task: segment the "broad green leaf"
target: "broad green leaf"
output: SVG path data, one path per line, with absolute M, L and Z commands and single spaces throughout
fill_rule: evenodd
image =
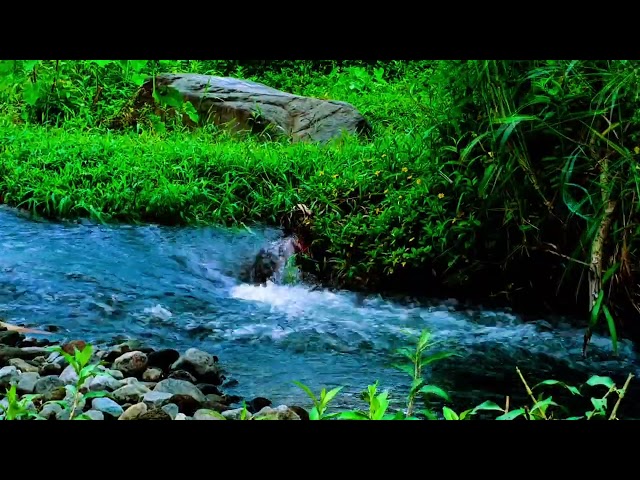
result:
M 556 406 L 558 406 L 558 404 L 552 400 L 552 396 L 545 399 L 535 403 L 531 410 L 532 413 L 538 410 L 543 413 L 545 413 L 547 408 L 551 405 Z
M 607 305 L 603 305 L 602 308 L 604 314 L 607 321 L 612 342 L 613 350 L 615 355 L 619 354 L 618 353 L 618 347 L 617 332 L 614 320 L 611 314 Z
M 84 399 L 87 400 L 94 398 L 98 398 L 107 397 L 109 396 L 109 392 L 105 391 L 91 391 L 84 394 Z
M 187 102 L 186 102 L 184 106 L 185 112 L 192 122 L 196 123 L 197 124 L 199 120 L 199 114 L 194 105 L 189 101 Z
M 309 415 L 310 420 L 319 420 L 320 418 L 319 412 L 317 408 L 315 406 L 310 410 Z
M 607 398 L 595 398 L 591 397 L 591 402 L 596 410 L 603 411 L 605 411 L 607 407 Z
M 443 413 L 445 420 L 459 420 L 459 416 L 458 415 L 455 411 L 448 407 L 444 406 L 443 409 Z
M 577 395 L 581 395 L 581 394 L 578 388 L 570 385 L 568 385 L 563 382 L 555 380 L 546 380 L 541 382 L 534 386 L 532 390 L 535 390 L 537 387 L 545 385 L 559 385 L 569 390 L 572 394 Z
M 149 77 L 148 75 L 140 73 L 134 73 L 131 77 L 131 81 L 137 86 L 141 86 L 146 82 Z
M 75 352 L 75 356 L 80 366 L 84 367 L 89 361 L 93 353 L 93 349 L 91 345 L 86 345 L 82 351 L 78 351 L 74 346 Z
M 575 417 L 569 417 L 565 419 L 567 420 L 581 420 L 585 418 L 584 416 L 573 416 Z
M 340 419 L 347 420 L 368 420 L 368 416 L 361 412 L 357 411 L 348 411 L 346 412 L 341 412 L 338 418 Z
M 130 68 L 135 72 L 139 72 L 143 70 L 147 65 L 148 64 L 148 60 L 133 60 L 129 61 Z
M 439 387 L 432 385 L 425 385 L 420 389 L 420 393 L 422 393 L 426 395 L 434 395 L 439 397 L 447 401 L 451 401 L 448 395 L 444 390 Z
M 413 365 L 407 364 L 393 364 L 392 367 L 393 367 L 408 374 L 409 376 L 413 377 L 415 374 L 415 369 Z
M 323 404 L 326 405 L 344 388 L 342 386 L 334 388 L 327 393 L 326 394 L 323 401 Z
M 420 378 L 416 378 L 418 379 L 413 379 L 411 384 L 410 391 L 409 395 L 414 395 L 424 384 L 424 379 Z
M 31 106 L 35 106 L 39 98 L 40 92 L 40 86 L 39 82 L 34 83 L 30 82 L 24 87 L 23 94 L 23 98 L 26 103 Z
M 23 67 L 26 72 L 31 71 L 40 63 L 40 60 L 26 60 L 25 62 L 24 60 Z
M 518 408 L 520 409 L 513 410 L 506 413 L 497 417 L 496 416 L 496 420 L 513 420 L 518 417 L 524 414 L 525 410 L 522 408 Z
M 315 395 L 310 389 L 310 388 L 300 382 L 296 381 L 292 382 L 300 387 L 309 397 L 313 400 L 314 404 L 318 404 L 318 400 Z
M 475 414 L 476 413 L 472 410 L 474 409 L 470 409 L 463 411 L 459 416 L 460 420 L 464 420 L 467 416 Z
M 495 410 L 503 412 L 505 409 L 501 407 L 495 403 L 491 401 L 486 401 L 472 409 L 473 413 L 475 413 L 479 411 L 482 411 Z
M 432 363 L 436 361 L 442 360 L 447 358 L 455 356 L 459 356 L 459 355 L 453 352 L 439 352 L 434 354 L 423 357 L 422 360 L 423 364 L 427 365 Z
M 592 328 L 596 325 L 599 317 L 599 314 L 602 303 L 604 296 L 604 290 L 600 289 L 597 299 L 592 310 L 590 320 L 589 327 Z
M 415 354 L 414 350 L 404 347 L 403 347 L 396 350 L 396 353 L 402 355 L 408 359 L 413 362 L 415 358 Z
M 595 375 L 593 376 L 586 381 L 587 385 L 592 386 L 602 385 L 608 388 L 612 388 L 615 384 L 613 380 L 609 377 Z
M 93 60 L 91 61 L 96 64 L 101 68 L 113 63 L 113 60 Z

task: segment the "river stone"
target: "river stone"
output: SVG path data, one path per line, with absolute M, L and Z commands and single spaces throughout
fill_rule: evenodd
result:
M 81 340 L 72 340 L 61 347 L 64 352 L 72 356 L 76 355 L 75 354 L 75 350 L 76 348 L 80 352 L 84 350 L 86 346 L 86 342 L 85 342 Z
M 40 377 L 40 375 L 36 372 L 29 372 L 21 374 L 17 386 L 17 391 L 20 393 L 31 394 L 35 391 L 35 386 Z
M 145 403 L 151 408 L 159 408 L 164 405 L 167 404 L 173 395 L 172 393 L 156 391 L 151 391 L 144 394 L 142 401 Z
M 172 372 L 168 375 L 168 378 L 179 380 L 186 381 L 193 384 L 196 384 L 197 380 L 195 376 L 185 370 L 180 369 Z
M 147 368 L 143 374 L 141 378 L 145 381 L 152 382 L 157 382 L 162 378 L 162 374 L 163 374 L 162 370 L 158 368 Z
M 41 365 L 44 365 L 46 361 L 46 358 L 43 356 L 41 355 L 34 358 L 30 361 L 31 364 L 38 367 L 39 368 L 43 366 Z
M 13 358 L 8 361 L 9 366 L 14 366 L 23 373 L 39 373 L 39 367 L 32 365 L 24 360 L 19 358 Z
M 39 413 L 44 419 L 48 420 L 55 416 L 63 410 L 62 406 L 54 402 L 46 403 L 42 408 Z
M 213 355 L 195 348 L 189 348 L 171 367 L 172 370 L 186 370 L 204 383 L 209 383 L 215 385 L 220 385 L 222 381 L 216 359 Z
M 186 415 L 182 413 L 178 413 L 175 418 L 175 420 L 189 420 L 189 419 Z
M 182 394 L 191 396 L 200 403 L 205 403 L 206 398 L 202 392 L 194 385 L 185 381 L 173 379 L 165 379 L 158 383 L 154 389 L 157 392 L 165 392 L 175 394 Z
M 179 413 L 179 408 L 176 404 L 170 403 L 163 406 L 162 409 L 164 411 L 168 414 L 169 414 L 172 420 L 175 420 L 176 417 Z
M 93 398 L 92 405 L 93 409 L 97 410 L 116 418 L 120 417 L 124 412 L 121 406 L 117 404 L 114 400 L 109 398 L 103 397 L 101 398 Z
M 244 409 L 242 408 L 235 408 L 237 409 L 228 410 L 221 412 L 222 416 L 229 420 L 241 420 Z M 246 419 L 250 421 L 253 417 L 253 415 L 249 412 L 247 410 L 246 415 Z
M 136 403 L 140 402 L 144 395 L 151 391 L 143 385 L 139 384 L 130 384 L 121 387 L 114 391 L 113 390 L 112 397 L 120 403 Z
M 200 383 L 196 385 L 201 391 L 204 395 L 211 394 L 222 395 L 222 393 L 218 387 L 214 385 L 205 383 Z
M 255 414 L 265 407 L 271 406 L 273 404 L 270 400 L 263 397 L 256 397 L 247 403 L 247 408 L 250 412 Z
M 9 388 L 12 383 L 17 383 L 19 380 L 20 374 L 15 366 L 6 366 L 1 368 L 0 369 L 0 388 L 4 390 L 5 388 Z
M 171 416 L 168 413 L 161 409 L 151 409 L 144 414 L 137 418 L 140 420 L 171 420 Z
M 0 334 L 0 344 L 15 347 L 24 339 L 23 335 L 16 331 L 2 331 Z
M 105 418 L 103 412 L 94 409 L 90 409 L 87 411 L 83 413 L 91 419 L 91 420 L 100 421 L 104 420 Z
M 39 370 L 40 375 L 42 376 L 59 375 L 61 372 L 63 368 L 60 364 L 56 363 L 45 363 Z
M 91 378 L 87 388 L 91 391 L 111 391 L 116 390 L 123 386 L 122 381 L 118 380 L 107 374 L 103 375 L 101 374 Z
M 309 414 L 304 408 L 297 406 L 291 406 L 288 408 L 299 416 L 301 420 L 310 420 Z
M 157 367 L 166 372 L 174 362 L 176 362 L 180 356 L 180 354 L 177 350 L 171 349 L 162 349 L 149 354 L 148 357 L 148 365 L 152 367 Z
M 301 420 L 300 416 L 299 416 L 285 405 L 281 405 L 275 408 L 270 407 L 266 407 L 262 408 L 259 412 L 254 415 L 254 419 L 285 420 Z
M 134 420 L 146 413 L 148 409 L 146 403 L 139 402 L 127 408 L 123 413 L 117 420 Z
M 5 363 L 9 360 L 13 358 L 19 358 L 27 360 L 35 358 L 45 353 L 49 353 L 46 350 L 40 347 L 32 347 L 20 348 L 3 345 L 0 345 L 0 363 Z
M 190 416 L 196 411 L 202 407 L 202 402 L 200 402 L 191 396 L 183 394 L 175 394 L 169 399 L 169 403 L 173 403 L 177 405 L 180 412 L 184 413 Z
M 78 376 L 73 366 L 69 365 L 60 373 L 59 377 L 62 382 L 67 385 L 74 384 L 78 381 Z
M 125 376 L 132 375 L 137 375 L 141 373 L 146 369 L 148 361 L 147 355 L 139 351 L 133 351 L 125 353 L 114 360 L 113 368 L 122 372 Z
M 155 89 L 170 89 L 179 93 L 181 97 L 193 104 L 199 114 L 201 124 L 211 123 L 231 128 L 236 131 L 249 131 L 260 132 L 266 130 L 272 135 L 289 137 L 294 141 L 306 141 L 323 142 L 340 137 L 344 131 L 355 134 L 370 134 L 371 126 L 358 110 L 351 104 L 340 101 L 301 96 L 278 90 L 257 82 L 227 77 L 185 73 L 181 74 L 165 74 L 155 75 Z M 150 78 L 139 91 L 135 100 L 135 109 L 153 104 L 154 84 Z M 116 128 L 122 124 L 122 120 L 116 120 L 112 126 Z
M 105 372 L 107 374 L 118 380 L 122 380 L 125 378 L 123 373 L 121 371 L 113 369 L 106 369 Z
M 72 390 L 71 386 L 66 386 L 66 393 L 63 400 L 71 407 L 76 401 L 76 412 L 81 412 L 85 408 L 87 401 L 84 395 L 80 394 L 76 395 Z
M 207 409 L 198 409 L 193 415 L 193 420 L 224 420 L 224 418 L 220 418 L 220 414 L 215 411 Z

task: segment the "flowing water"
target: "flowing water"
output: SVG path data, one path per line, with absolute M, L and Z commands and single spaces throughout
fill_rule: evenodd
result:
M 301 381 L 316 391 L 323 387 L 345 386 L 334 405 L 345 407 L 362 406 L 358 393 L 376 380 L 391 391 L 392 398 L 401 403 L 409 382 L 407 375 L 391 366 L 393 352 L 427 327 L 439 343 L 438 347 L 456 351 L 460 356 L 438 363 L 426 373 L 430 381 L 453 393 L 454 409 L 477 404 L 488 399 L 503 402 L 506 394 L 525 401 L 524 389 L 514 369 L 518 365 L 530 382 L 553 378 L 578 384 L 594 374 L 609 375 L 621 383 L 628 373 L 638 374 L 639 361 L 631 343 L 623 339 L 617 359 L 612 356 L 609 338 L 594 335 L 587 360 L 581 358 L 583 331 L 558 318 L 525 322 L 510 312 L 463 306 L 454 300 L 438 302 L 383 299 L 379 296 L 360 297 L 350 292 L 319 290 L 301 284 L 257 286 L 240 283 L 238 273 L 264 244 L 280 239 L 280 231 L 270 229 L 233 231 L 213 228 L 173 228 L 153 226 L 106 226 L 32 221 L 7 208 L 0 208 L 0 317 L 11 323 L 39 327 L 58 326 L 51 340 L 85 339 L 101 345 L 135 338 L 154 348 L 199 348 L 218 355 L 230 378 L 238 383 L 226 390 L 245 397 L 266 396 L 276 404 L 310 405 L 302 391 L 293 381 Z M 621 415 L 640 417 L 632 395 L 621 408 Z

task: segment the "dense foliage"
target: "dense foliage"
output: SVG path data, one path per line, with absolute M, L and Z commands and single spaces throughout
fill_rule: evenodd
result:
M 639 183 L 638 94 L 637 81 L 639 61 L 441 61 L 379 62 L 149 61 L 0 61 L 0 195 L 3 201 L 51 217 L 89 216 L 103 221 L 210 222 L 238 225 L 254 222 L 279 223 L 299 202 L 311 210 L 312 255 L 301 263 L 330 283 L 356 288 L 396 289 L 431 295 L 442 292 L 499 299 L 532 307 L 570 308 L 591 316 L 592 325 L 604 318 L 615 341 L 621 323 L 629 332 L 637 326 L 638 296 L 636 262 Z M 209 126 L 195 131 L 152 112 L 132 112 L 131 100 L 147 76 L 166 71 L 230 75 L 259 81 L 294 93 L 351 102 L 375 128 L 372 139 L 343 138 L 327 146 L 296 144 L 257 137 L 240 139 Z

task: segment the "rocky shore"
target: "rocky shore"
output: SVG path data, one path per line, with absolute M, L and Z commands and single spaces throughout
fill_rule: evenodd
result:
M 133 340 L 101 350 L 95 350 L 80 339 L 57 345 L 46 339 L 28 337 L 23 333 L 0 326 L 0 419 L 66 420 L 73 419 L 98 420 L 237 420 L 245 419 L 309 420 L 308 412 L 301 407 L 284 405 L 274 406 L 270 400 L 260 397 L 249 400 L 223 393 L 226 380 L 223 369 L 215 355 L 193 348 L 181 352 L 171 349 L 153 350 Z

